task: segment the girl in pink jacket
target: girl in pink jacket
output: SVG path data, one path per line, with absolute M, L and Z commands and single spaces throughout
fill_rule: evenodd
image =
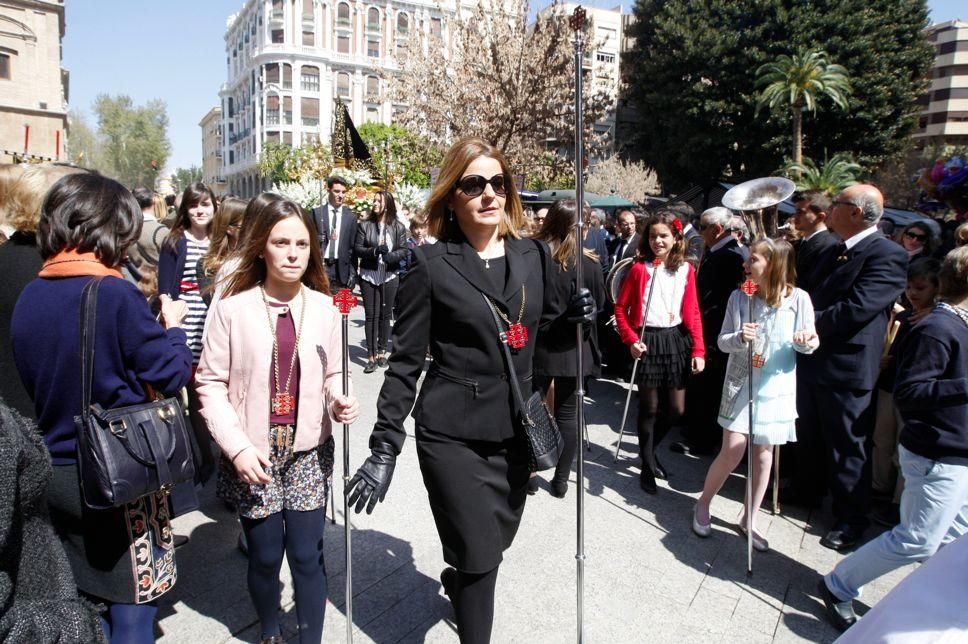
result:
M 249 548 L 248 586 L 261 623 L 263 642 L 282 642 L 278 613 L 280 594 L 279 572 L 284 553 L 288 558 L 294 584 L 300 643 L 321 641 L 327 587 L 322 548 L 325 507 L 334 454 L 332 422 L 350 423 L 359 416 L 357 399 L 341 395 L 342 350 L 340 336 L 340 315 L 327 295 L 328 284 L 310 218 L 298 205 L 268 192 L 254 199 L 247 208 L 245 238 L 240 266 L 230 278 L 223 298 L 212 313 L 197 374 L 197 389 L 207 427 L 222 451 L 217 494 L 237 508 Z

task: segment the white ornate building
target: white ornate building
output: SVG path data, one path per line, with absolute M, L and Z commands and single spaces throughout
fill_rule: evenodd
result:
M 220 90 L 222 122 L 222 173 L 229 192 L 249 197 L 268 187 L 258 171 L 258 158 L 265 143 L 275 141 L 297 146 L 319 139 L 328 143 L 335 97 L 341 97 L 356 125 L 372 121 L 390 123 L 397 108 L 386 98 L 380 71 L 395 71 L 412 34 L 438 34 L 448 40 L 447 9 L 442 13 L 435 0 L 248 0 L 241 11 L 228 18 L 226 31 L 227 81 Z M 458 0 L 466 7 L 473 6 L 476 0 Z

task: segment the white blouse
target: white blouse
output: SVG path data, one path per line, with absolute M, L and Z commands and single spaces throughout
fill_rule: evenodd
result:
M 649 279 L 643 294 L 643 308 L 648 304 L 644 321 L 646 327 L 653 327 L 664 328 L 677 326 L 682 323 L 681 310 L 686 287 L 689 267 L 687 263 L 683 262 L 676 271 L 669 271 L 663 263 L 657 271 L 653 265 L 646 263 L 646 269 L 649 275 Z M 651 291 L 651 300 L 649 303 L 649 295 Z

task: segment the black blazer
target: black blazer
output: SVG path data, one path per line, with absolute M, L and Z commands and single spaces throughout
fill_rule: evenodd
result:
M 742 249 L 735 239 L 731 239 L 722 247 L 713 252 L 706 251 L 701 260 L 697 272 L 697 293 L 702 320 L 704 340 L 707 353 L 714 352 L 721 353 L 718 348 L 718 339 L 724 320 L 728 301 L 731 294 L 741 283 L 745 274 L 744 267 L 745 257 Z
M 354 254 L 360 261 L 360 268 L 376 270 L 378 265 L 378 255 L 375 249 L 385 241 L 381 238 L 378 224 L 371 221 L 363 221 L 357 225 L 354 243 Z M 409 250 L 406 244 L 409 234 L 401 222 L 396 220 L 384 231 L 386 235 L 393 244 L 387 244 L 392 249 L 384 257 L 384 263 L 389 270 L 395 270 L 407 255 Z
M 340 215 L 340 227 L 337 251 L 337 276 L 340 282 L 347 284 L 350 280 L 350 276 L 356 273 L 353 263 L 353 244 L 355 239 L 357 223 L 355 213 L 343 205 Z M 322 206 L 313 209 L 313 218 L 317 228 L 317 234 L 320 244 L 321 255 L 325 261 L 331 236 L 330 229 L 330 216 L 331 206 L 327 203 Z
M 623 259 L 634 257 L 640 241 L 640 235 L 636 232 L 630 239 L 620 258 L 615 255 L 622 240 L 621 236 L 616 236 L 609 245 L 608 250 L 611 260 L 609 266 L 609 271 L 616 264 Z
M 575 377 L 577 368 L 576 353 L 576 325 L 563 317 L 552 322 L 548 329 L 539 333 L 534 358 L 534 372 L 539 375 L 553 377 Z M 567 308 L 568 301 L 575 290 L 576 273 L 573 265 L 562 271 L 557 264 L 553 262 L 546 285 L 546 298 L 554 302 L 554 306 L 563 310 Z M 585 256 L 583 260 L 582 284 L 592 293 L 598 312 L 602 311 L 606 302 L 604 280 L 600 264 Z M 596 323 L 587 327 L 583 349 L 583 375 L 599 376 L 601 371 L 601 353 L 598 341 Z
M 801 240 L 795 245 L 796 253 L 797 286 L 809 293 L 817 286 L 818 281 L 822 280 L 827 253 L 832 252 L 837 248 L 840 242 L 839 238 L 828 230 L 824 230 L 817 233 L 808 240 Z
M 587 235 L 583 241 L 583 247 L 595 252 L 599 258 L 599 270 L 604 273 L 608 270 L 610 263 L 609 253 L 604 230 L 593 227 L 589 227 Z
M 885 238 L 878 232 L 860 241 L 851 251 L 845 251 L 840 245 L 827 254 L 821 270 L 823 276 L 810 294 L 816 312 L 816 329 L 820 339 L 819 349 L 811 355 L 798 354 L 798 376 L 809 382 L 827 386 L 831 385 L 863 390 L 872 390 L 876 384 L 890 309 L 906 286 L 907 254 L 900 245 Z
M 402 280 L 397 301 L 398 309 L 392 340 L 394 349 L 378 400 L 378 418 L 369 442 L 387 442 L 399 452 L 405 439 L 404 422 L 410 411 L 418 424 L 432 431 L 464 440 L 500 441 L 514 437 L 517 423 L 502 350 L 492 315 L 480 292 L 484 291 L 513 323 L 524 303 L 522 322 L 528 328 L 529 342 L 513 355 L 513 363 L 525 396 L 531 393 L 532 361 L 537 333 L 565 312 L 554 301 L 546 301 L 545 276 L 551 269 L 548 248 L 542 243 L 527 239 L 505 238 L 508 277 L 504 291 L 497 291 L 486 274 L 483 261 L 465 240 L 414 247 L 412 265 Z M 433 360 L 418 396 L 416 388 L 424 366 L 428 346 Z

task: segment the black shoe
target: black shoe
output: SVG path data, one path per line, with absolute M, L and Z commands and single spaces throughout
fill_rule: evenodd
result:
M 878 524 L 888 528 L 892 528 L 900 523 L 900 509 L 898 504 L 891 503 L 878 509 L 870 513 L 871 520 Z
M 670 445 L 670 450 L 675 453 L 693 457 L 707 456 L 711 456 L 714 454 L 714 450 L 709 448 L 694 446 L 685 441 L 676 441 Z
M 666 471 L 662 464 L 659 462 L 658 457 L 654 455 L 653 457 L 654 463 L 653 473 L 656 479 L 661 480 L 667 480 L 668 476 Z
M 529 478 L 527 485 L 527 495 L 534 495 L 539 488 L 539 480 L 537 476 L 533 476 Z
M 640 486 L 642 490 L 649 494 L 653 495 L 657 494 L 657 486 L 655 477 L 649 469 L 648 467 L 643 467 L 640 473 Z
M 370 359 L 367 363 L 363 370 L 365 374 L 373 373 L 377 367 L 376 360 Z
M 378 358 L 377 362 L 377 366 L 381 368 L 387 368 L 388 366 L 388 360 L 386 356 Z
M 453 597 L 453 593 L 457 580 L 457 572 L 455 568 L 447 566 L 440 574 L 440 581 L 445 594 L 449 597 Z
M 854 624 L 858 618 L 853 608 L 852 601 L 840 601 L 829 589 L 822 577 L 818 584 L 818 590 L 820 598 L 825 606 L 827 616 L 832 625 L 840 631 L 844 631 Z
M 185 545 L 189 542 L 189 537 L 184 535 L 177 535 L 177 534 L 173 536 L 173 545 L 176 549 L 181 547 Z
M 567 492 L 568 486 L 567 481 L 562 481 L 552 480 L 551 485 L 551 493 L 553 497 L 560 498 L 564 498 Z
M 834 529 L 829 532 L 820 540 L 820 544 L 827 548 L 838 551 L 842 551 L 850 549 L 857 545 L 861 539 L 862 534 L 862 530 L 847 527 L 842 529 Z

